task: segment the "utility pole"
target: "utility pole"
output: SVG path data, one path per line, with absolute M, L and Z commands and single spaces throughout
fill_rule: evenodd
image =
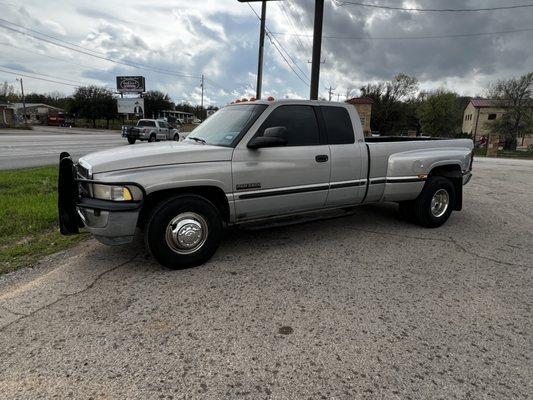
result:
M 23 79 L 21 78 L 16 78 L 17 81 L 20 81 L 22 97 L 23 105 L 23 116 L 25 126 L 27 124 L 26 109 L 25 97 L 23 83 Z
M 201 77 L 201 107 L 203 110 L 204 98 L 204 74 L 202 74 Z
M 332 89 L 331 84 L 329 88 L 325 88 L 328 89 L 329 98 L 328 101 L 331 101 L 332 96 L 333 92 L 334 89 L 335 91 L 335 88 L 333 88 Z
M 261 98 L 262 85 L 263 63 L 264 42 L 265 38 L 265 32 L 266 10 L 266 1 L 264 0 L 262 2 L 261 14 L 260 31 L 258 61 L 257 79 L 256 92 L 256 98 L 259 99 Z
M 318 100 L 319 83 L 320 61 L 322 35 L 324 0 L 315 0 L 314 32 L 313 35 L 313 46 L 312 61 L 311 76 L 310 99 L 313 100 Z

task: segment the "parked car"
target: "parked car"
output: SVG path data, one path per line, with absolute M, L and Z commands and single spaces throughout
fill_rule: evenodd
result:
M 154 119 L 142 119 L 138 121 L 136 126 L 130 126 L 126 125 L 122 126 L 122 136 L 126 138 L 130 144 L 134 144 L 138 140 L 152 142 L 163 140 L 170 140 L 179 141 L 180 137 L 179 130 L 171 127 L 167 121 Z
M 83 226 L 104 244 L 121 244 L 131 241 L 137 228 L 143 230 L 148 249 L 157 261 L 170 268 L 182 268 L 202 264 L 214 254 L 220 242 L 225 227 L 324 211 L 337 208 L 345 209 L 362 204 L 385 202 L 397 202 L 404 216 L 425 227 L 437 227 L 446 222 L 452 212 L 461 210 L 463 202 L 462 186 L 470 180 L 473 158 L 473 144 L 471 139 L 444 139 L 424 137 L 364 137 L 359 117 L 354 106 L 343 103 L 283 100 L 246 102 L 226 106 L 192 131 L 184 141 L 177 143 L 163 143 L 137 149 L 121 148 L 102 151 L 83 156 L 75 166 L 67 152 L 60 156 L 59 195 L 60 226 L 62 234 L 75 234 Z

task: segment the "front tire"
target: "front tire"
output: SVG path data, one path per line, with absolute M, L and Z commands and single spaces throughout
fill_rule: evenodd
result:
M 149 137 L 148 142 L 155 142 L 156 140 L 156 136 L 153 134 Z
M 174 141 L 179 141 L 180 139 L 179 134 L 176 133 L 173 138 Z
M 181 269 L 201 265 L 212 257 L 219 245 L 222 236 L 223 226 L 219 211 L 211 202 L 201 196 L 191 195 L 180 195 L 163 202 L 156 207 L 149 218 L 145 231 L 145 243 L 151 254 L 161 265 L 173 269 Z
M 134 138 L 128 137 L 127 139 L 129 144 L 133 144 L 131 145 L 135 144 L 136 140 L 136 138 Z
M 455 204 L 455 193 L 454 186 L 450 180 L 444 177 L 434 176 L 427 181 L 421 194 L 412 202 L 412 211 L 415 221 L 420 225 L 431 228 L 439 227 L 447 221 L 450 216 Z

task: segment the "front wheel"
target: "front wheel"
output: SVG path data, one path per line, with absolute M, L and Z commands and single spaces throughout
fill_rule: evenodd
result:
M 174 141 L 179 141 L 180 139 L 179 134 L 176 133 L 173 138 Z
M 455 192 L 453 184 L 449 179 L 443 177 L 435 176 L 429 178 L 421 194 L 412 202 L 412 213 L 416 222 L 423 226 L 432 228 L 440 226 L 445 223 L 451 214 L 455 203 Z
M 156 137 L 153 133 L 152 136 L 151 134 L 148 140 L 148 142 L 154 142 L 156 141 Z
M 218 247 L 222 236 L 223 226 L 219 211 L 211 202 L 202 197 L 194 195 L 180 195 L 165 201 L 155 208 L 150 217 L 145 230 L 145 242 L 151 254 L 161 265 L 173 269 L 181 269 L 200 265 L 210 259 Z
M 134 138 L 128 137 L 127 139 L 129 144 L 135 144 L 136 140 L 136 138 Z

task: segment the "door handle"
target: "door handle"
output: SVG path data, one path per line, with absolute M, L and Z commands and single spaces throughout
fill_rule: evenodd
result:
M 317 163 L 318 162 L 327 162 L 329 158 L 328 155 L 316 155 L 315 159 Z

